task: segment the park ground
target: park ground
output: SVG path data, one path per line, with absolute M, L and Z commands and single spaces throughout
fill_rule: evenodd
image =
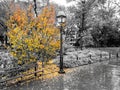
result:
M 116 65 L 115 63 L 113 64 L 109 61 L 116 62 L 116 59 L 112 60 L 113 59 L 109 60 L 111 61 L 105 60 L 102 62 L 98 62 L 85 65 L 79 66 L 72 68 L 65 68 L 66 74 L 62 75 L 58 74 L 58 72 L 56 72 L 60 69 L 56 66 L 54 66 L 55 72 L 44 75 L 43 78 L 37 78 L 33 80 L 22 82 L 24 83 L 19 83 L 11 86 L 5 89 L 10 90 L 120 90 L 117 88 L 120 88 L 119 81 L 120 77 L 118 76 L 120 75 L 119 70 L 119 66 L 118 61 Z M 89 50 L 97 51 L 98 50 L 106 52 L 112 53 L 112 55 L 117 55 L 115 54 L 119 52 L 119 47 L 112 47 L 108 48 L 90 48 Z M 114 88 L 116 89 L 111 89 Z M 115 82 L 117 83 L 114 83 Z

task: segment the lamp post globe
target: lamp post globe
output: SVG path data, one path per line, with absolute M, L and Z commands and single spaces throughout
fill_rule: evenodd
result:
M 56 17 L 57 18 L 57 22 L 61 24 L 66 22 L 66 15 L 64 11 L 59 11 Z
M 64 12 L 63 11 L 59 11 L 56 17 L 57 21 L 58 22 L 60 26 L 59 25 L 60 29 L 60 62 L 59 69 L 60 67 L 59 72 L 60 74 L 64 74 L 65 72 L 63 68 L 63 46 L 62 48 L 63 43 L 63 39 L 62 35 L 63 31 L 63 25 L 66 21 L 66 16 Z

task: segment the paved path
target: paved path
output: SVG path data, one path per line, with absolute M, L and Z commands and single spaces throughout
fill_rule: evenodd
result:
M 17 86 L 12 87 L 6 90 L 120 90 L 120 66 L 108 64 L 98 63 L 97 64 L 93 64 L 84 66 L 78 67 L 76 69 L 75 68 L 73 72 L 69 73 L 66 74 L 59 77 L 56 77 L 50 80 L 44 81 L 36 81 L 32 82 L 27 85 Z

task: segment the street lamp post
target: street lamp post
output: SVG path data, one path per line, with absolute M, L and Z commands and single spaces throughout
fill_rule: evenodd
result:
M 66 16 L 64 12 L 63 11 L 59 11 L 56 17 L 58 24 L 59 22 L 60 28 L 60 67 L 59 65 L 60 69 L 59 72 L 60 74 L 64 74 L 65 72 L 63 68 L 63 49 L 62 44 L 63 46 L 63 36 L 62 38 L 63 30 L 63 24 L 65 24 L 66 20 Z

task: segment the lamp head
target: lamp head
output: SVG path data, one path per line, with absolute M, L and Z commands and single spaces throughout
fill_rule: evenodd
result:
M 66 22 L 66 15 L 64 11 L 59 11 L 56 17 L 58 23 L 62 23 L 61 24 Z

